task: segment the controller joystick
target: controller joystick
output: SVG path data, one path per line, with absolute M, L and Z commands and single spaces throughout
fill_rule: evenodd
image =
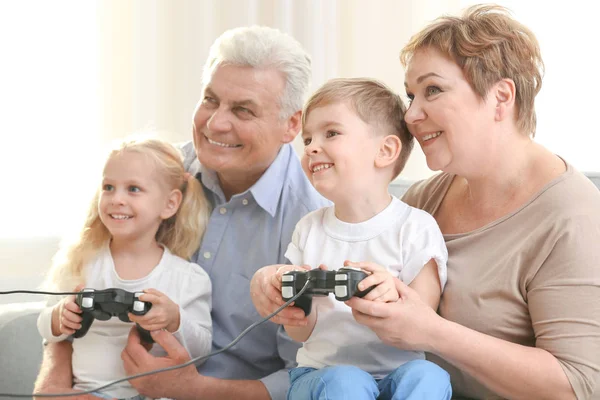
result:
M 97 290 L 86 288 L 76 295 L 75 302 L 80 307 L 82 319 L 81 328 L 74 333 L 72 337 L 80 338 L 86 335 L 95 319 L 105 321 L 115 316 L 120 320 L 127 323 L 131 322 L 128 316 L 129 311 L 135 315 L 145 315 L 151 308 L 152 304 L 139 300 L 139 296 L 144 292 L 137 292 L 133 293 L 117 288 L 113 288 L 102 290 Z M 144 342 L 150 343 L 154 342 L 149 332 L 136 323 L 139 334 Z
M 333 292 L 337 301 L 345 301 L 354 296 L 363 297 L 375 287 L 373 286 L 363 291 L 359 291 L 357 287 L 358 283 L 368 275 L 363 271 L 359 269 L 351 267 L 343 267 L 338 270 L 328 271 L 319 269 L 315 269 L 308 271 L 291 271 L 287 272 L 282 275 L 282 298 L 286 301 L 295 296 L 304 286 L 308 279 L 309 283 L 308 286 L 301 296 L 295 300 L 294 305 L 300 308 L 304 311 L 306 316 L 310 314 L 312 306 L 312 297 L 317 296 L 327 296 Z

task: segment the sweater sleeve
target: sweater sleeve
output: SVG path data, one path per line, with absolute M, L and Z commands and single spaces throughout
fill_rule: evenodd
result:
M 546 350 L 556 357 L 568 378 L 578 399 L 587 399 L 592 396 L 600 379 L 600 301 L 600 251 L 597 241 L 600 236 L 600 218 L 589 215 L 578 215 L 556 224 L 561 226 L 561 231 L 550 254 L 529 284 L 527 290 L 527 299 L 536 341 L 536 346 Z

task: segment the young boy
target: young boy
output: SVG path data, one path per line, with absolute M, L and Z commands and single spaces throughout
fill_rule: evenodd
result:
M 335 205 L 309 213 L 297 225 L 285 256 L 294 264 L 332 270 L 345 266 L 357 267 L 377 276 L 378 286 L 364 297 L 374 301 L 397 301 L 399 297 L 392 279 L 397 277 L 417 291 L 423 299 L 436 310 L 446 279 L 447 250 L 439 228 L 431 215 L 407 205 L 389 194 L 388 186 L 404 167 L 412 148 L 413 140 L 403 121 L 405 109 L 399 96 L 377 81 L 366 79 L 333 79 L 322 86 L 308 101 L 304 109 L 302 137 L 306 148 L 301 162 L 304 170 L 314 187 Z M 405 351 L 385 345 L 372 331 L 354 321 L 350 307 L 332 297 L 314 297 L 307 326 L 284 326 L 290 337 L 304 343 L 297 355 L 298 367 L 290 371 L 291 383 L 288 399 L 320 398 L 326 393 L 328 399 L 358 398 L 363 399 L 451 399 L 449 375 L 435 364 L 425 361 L 423 352 Z

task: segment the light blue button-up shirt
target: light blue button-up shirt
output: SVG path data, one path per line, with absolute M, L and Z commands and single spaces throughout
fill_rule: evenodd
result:
M 282 146 L 275 160 L 258 181 L 246 191 L 226 201 L 215 172 L 200 165 L 191 142 L 182 147 L 185 157 L 187 170 L 200 179 L 208 198 L 214 207 L 199 251 L 191 259 L 204 268 L 211 278 L 213 294 L 213 351 L 223 348 L 232 341 L 246 328 L 261 318 L 252 304 L 249 289 L 250 279 L 259 268 L 267 265 L 289 263 L 284 256 L 296 224 L 308 212 L 330 204 L 312 186 L 303 172 L 298 158 L 290 144 Z M 261 379 L 273 399 L 285 399 L 289 384 L 287 369 L 294 366 L 296 353 L 300 345 L 289 338 L 281 326 L 268 321 L 255 328 L 230 349 L 210 358 L 198 368 L 200 374 L 227 379 Z

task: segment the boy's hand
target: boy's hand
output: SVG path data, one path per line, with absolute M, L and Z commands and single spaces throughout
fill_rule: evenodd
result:
M 364 299 L 379 302 L 396 302 L 400 298 L 395 283 L 395 279 L 387 269 L 381 266 L 371 262 L 353 262 L 346 260 L 343 266 L 358 268 L 370 274 L 359 283 L 358 289 L 362 291 L 372 286 L 377 286 L 364 296 Z
M 76 330 L 80 329 L 82 320 L 80 307 L 75 302 L 75 295 L 69 295 L 63 299 L 53 307 L 52 316 L 52 334 L 55 336 L 60 336 L 61 334 L 70 335 L 74 334 Z M 73 290 L 76 292 L 81 290 L 84 285 L 79 285 Z
M 295 270 L 308 270 L 311 268 L 297 266 L 278 264 L 263 267 L 256 272 L 251 279 L 250 288 L 251 299 L 257 311 L 263 317 L 269 315 L 285 303 L 282 298 L 281 291 L 281 277 L 285 272 Z M 271 321 L 277 324 L 293 326 L 307 326 L 307 321 L 302 310 L 297 307 L 287 307 L 271 318 Z
M 155 289 L 152 288 L 144 290 L 144 294 L 139 296 L 139 300 L 152 303 L 151 309 L 144 315 L 135 315 L 131 313 L 128 314 L 130 320 L 137 323 L 143 328 L 149 331 L 165 329 L 172 333 L 176 332 L 179 328 L 180 324 L 180 314 L 179 305 L 175 303 L 165 294 Z

